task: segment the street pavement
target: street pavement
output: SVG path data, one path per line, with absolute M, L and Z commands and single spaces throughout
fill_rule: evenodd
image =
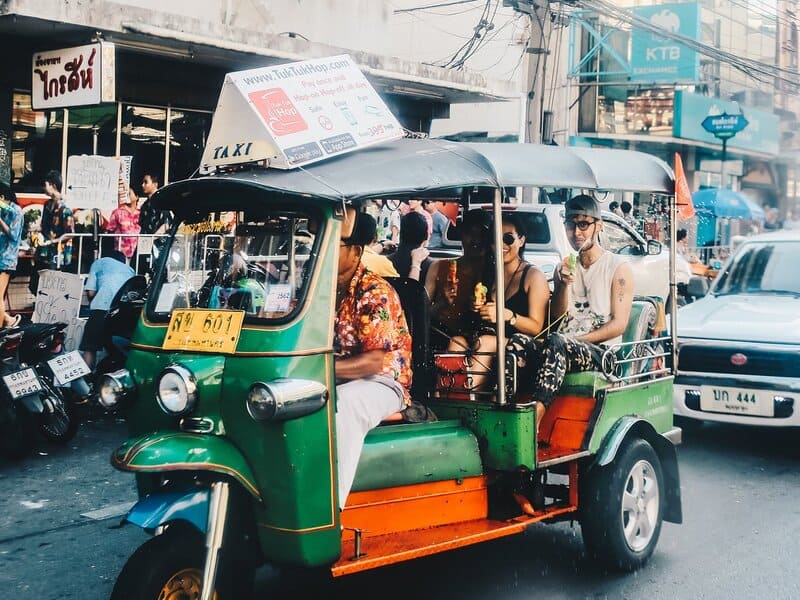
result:
M 800 556 L 800 438 L 795 431 L 710 425 L 686 434 L 679 451 L 684 511 L 684 525 L 664 524 L 656 553 L 644 569 L 628 576 L 603 572 L 583 554 L 579 527 L 568 523 L 533 526 L 523 535 L 325 583 L 323 590 L 297 589 L 298 578 L 278 585 L 275 570 L 261 569 L 258 579 L 258 598 L 319 596 L 341 598 L 407 598 L 411 595 L 436 598 L 664 599 L 800 598 L 800 584 L 796 571 Z M 132 476 L 116 472 L 109 464 L 110 451 L 125 438 L 125 425 L 107 416 L 84 424 L 76 438 L 64 448 L 42 442 L 35 455 L 18 464 L 0 461 L 0 597 L 22 600 L 74 599 L 97 600 L 108 598 L 115 579 L 128 556 L 147 536 L 133 526 L 119 527 L 122 512 L 136 499 Z

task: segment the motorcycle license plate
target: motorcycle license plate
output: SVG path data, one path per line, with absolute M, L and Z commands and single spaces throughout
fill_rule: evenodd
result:
M 78 351 L 73 351 L 60 355 L 48 361 L 48 364 L 52 370 L 58 383 L 63 385 L 89 374 L 91 370 L 85 362 Z
M 33 394 L 42 390 L 41 384 L 35 372 L 32 368 L 28 368 L 3 376 L 3 380 L 12 397 L 18 398 Z

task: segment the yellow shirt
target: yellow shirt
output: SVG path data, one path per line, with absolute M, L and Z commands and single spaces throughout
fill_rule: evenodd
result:
M 394 266 L 388 258 L 373 251 L 370 246 L 365 246 L 361 259 L 361 263 L 370 271 L 384 277 L 400 277 Z

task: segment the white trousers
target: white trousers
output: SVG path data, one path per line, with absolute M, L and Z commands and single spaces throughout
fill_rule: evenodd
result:
M 384 419 L 404 407 L 402 388 L 394 381 L 384 383 L 371 379 L 359 379 L 337 385 L 336 437 L 338 458 L 339 507 L 343 509 L 354 480 L 365 437 L 369 431 L 375 427 Z

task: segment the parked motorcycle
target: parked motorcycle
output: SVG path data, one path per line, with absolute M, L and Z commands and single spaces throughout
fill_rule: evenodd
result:
M 0 331 L 0 375 L 4 385 L 0 386 L 0 455 L 10 459 L 19 460 L 28 455 L 33 447 L 36 435 L 36 420 L 33 414 L 23 403 L 30 394 L 37 394 L 41 388 L 36 384 L 31 383 L 30 375 L 37 379 L 32 369 L 20 369 L 17 353 L 23 334 L 20 330 L 7 329 Z
M 104 330 L 107 335 L 104 345 L 107 354 L 96 366 L 93 376 L 96 382 L 103 375 L 123 368 L 126 361 L 131 339 L 146 299 L 148 286 L 144 276 L 139 275 L 131 278 L 122 286 L 113 299 L 104 322 Z

